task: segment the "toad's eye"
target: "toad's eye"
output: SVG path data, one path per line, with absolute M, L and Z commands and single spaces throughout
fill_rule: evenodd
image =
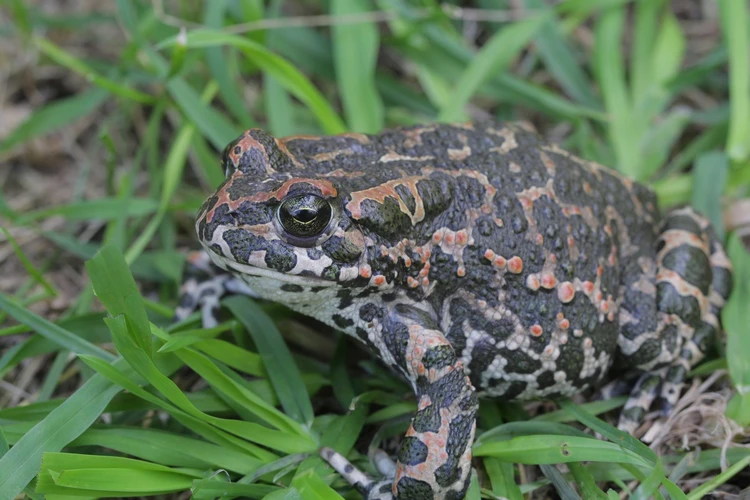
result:
M 328 228 L 333 216 L 333 211 L 329 202 L 321 197 L 311 194 L 304 194 L 289 197 L 280 204 L 277 214 L 279 222 L 288 235 L 297 238 L 305 239 L 309 238 L 313 239 L 319 236 Z

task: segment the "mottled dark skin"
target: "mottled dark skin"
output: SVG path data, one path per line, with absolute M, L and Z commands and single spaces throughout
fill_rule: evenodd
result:
M 463 498 L 468 481 L 478 396 L 527 399 L 567 396 L 600 383 L 612 365 L 644 373 L 621 419 L 621 427 L 633 431 L 659 390 L 640 390 L 650 379 L 667 377 L 659 395 L 664 409 L 675 403 L 686 371 L 702 357 L 706 337 L 716 333 L 719 311 L 731 287 L 728 261 L 706 220 L 687 209 L 660 218 L 653 191 L 601 166 L 580 159 L 541 140 L 535 133 L 515 124 L 477 123 L 462 125 L 436 125 L 387 131 L 377 136 L 291 137 L 279 141 L 259 130 L 248 131 L 226 148 L 223 163 L 228 179 L 203 206 L 196 222 L 197 234 L 215 264 L 242 279 L 261 297 L 278 301 L 353 335 L 413 384 L 419 407 L 402 447 L 392 488 L 384 488 L 352 468 L 341 456 L 325 450 L 325 458 L 370 498 Z

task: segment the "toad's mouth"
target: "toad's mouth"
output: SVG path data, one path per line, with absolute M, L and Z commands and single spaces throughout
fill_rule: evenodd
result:
M 305 275 L 307 276 L 289 274 L 269 269 L 241 263 L 219 254 L 210 247 L 208 253 L 211 259 L 217 266 L 234 274 L 240 276 L 246 276 L 266 281 L 272 281 L 305 286 L 330 287 L 337 286 L 336 282 L 324 279 L 320 277 Z

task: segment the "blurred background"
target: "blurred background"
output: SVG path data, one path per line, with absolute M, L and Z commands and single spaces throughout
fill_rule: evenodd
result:
M 728 368 L 734 385 L 749 385 L 750 267 L 742 241 L 750 231 L 750 55 L 748 3 L 741 0 L 492 0 L 458 1 L 418 0 L 110 0 L 0 0 L 0 228 L 0 292 L 13 297 L 28 314 L 58 323 L 102 309 L 94 297 L 84 264 L 106 243 L 120 249 L 146 298 L 151 319 L 167 325 L 175 307 L 186 251 L 197 247 L 192 228 L 194 216 L 206 195 L 223 180 L 218 157 L 225 145 L 247 127 L 262 127 L 277 137 L 294 134 L 375 133 L 387 127 L 438 121 L 453 122 L 487 118 L 528 121 L 549 140 L 654 187 L 663 208 L 690 203 L 709 217 L 726 240 L 737 271 L 737 290 L 724 320 L 731 346 L 726 357 L 721 351 L 703 375 Z M 0 409 L 38 404 L 73 393 L 92 373 L 60 346 L 27 347 L 34 335 L 3 312 L 0 316 Z M 696 414 L 679 426 L 668 429 L 659 441 L 671 451 L 682 445 L 720 448 L 747 441 L 742 425 L 750 424 L 750 403 L 734 397 L 734 421 L 723 416 L 734 391 L 728 382 L 703 388 L 695 396 Z M 318 324 L 285 324 L 277 309 L 265 308 L 294 347 L 328 363 L 336 351 L 337 338 Z M 726 454 L 719 453 L 682 484 L 689 491 L 728 468 Z M 747 472 L 736 471 L 713 489 L 733 499 L 748 482 Z M 88 340 L 107 344 L 107 334 L 92 327 Z M 714 434 L 707 422 L 723 428 Z

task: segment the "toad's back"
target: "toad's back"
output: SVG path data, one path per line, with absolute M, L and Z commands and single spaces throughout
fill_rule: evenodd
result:
M 574 157 L 517 125 L 476 124 L 455 126 L 441 125 L 396 130 L 373 136 L 352 134 L 330 137 L 291 137 L 283 141 L 301 169 L 295 176 L 335 178 L 348 213 L 370 230 L 374 251 L 368 260 L 373 272 L 384 277 L 413 301 L 429 303 L 476 386 L 498 396 L 527 398 L 573 393 L 604 375 L 616 350 L 622 287 L 643 278 L 644 266 L 653 280 L 655 228 L 658 216 L 653 192 L 610 170 Z

